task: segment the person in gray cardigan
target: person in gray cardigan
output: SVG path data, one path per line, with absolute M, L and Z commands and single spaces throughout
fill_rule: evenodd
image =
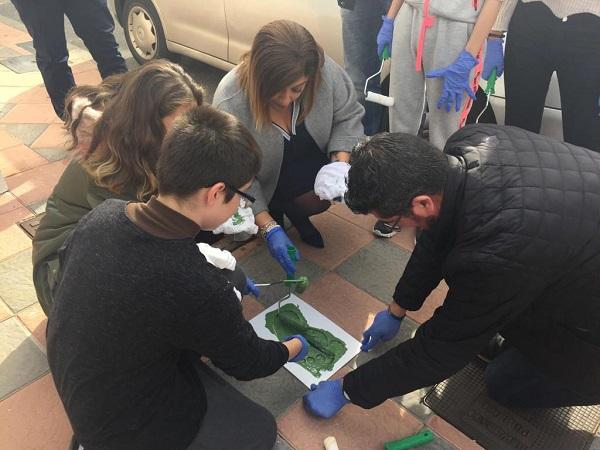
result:
M 221 80 L 214 94 L 213 106 L 236 116 L 250 131 L 263 152 L 263 165 L 248 192 L 257 199 L 252 207 L 256 223 L 273 256 L 290 276 L 295 272 L 294 254 L 300 256 L 282 227 L 284 213 L 299 232 L 302 240 L 310 245 L 323 248 L 323 238 L 308 218 L 326 210 L 337 196 L 325 195 L 316 196 L 314 189 L 315 179 L 323 167 L 328 165 L 328 170 L 323 173 L 327 184 L 343 185 L 352 148 L 365 136 L 361 120 L 365 110 L 357 101 L 352 82 L 344 70 L 325 54 L 307 29 L 293 21 L 279 20 L 265 25 L 255 36 L 251 49 L 242 59 L 241 63 Z M 336 164 L 339 170 L 331 170 L 330 164 Z

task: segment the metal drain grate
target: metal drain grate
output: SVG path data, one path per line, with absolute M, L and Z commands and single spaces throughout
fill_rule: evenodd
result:
M 489 450 L 504 449 L 532 450 L 537 449 L 569 450 L 588 449 L 600 424 L 600 405 L 546 409 L 512 409 L 506 408 L 493 401 L 487 396 L 483 379 L 484 363 L 478 360 L 473 362 L 449 379 L 435 386 L 424 399 L 424 403 L 441 417 Z

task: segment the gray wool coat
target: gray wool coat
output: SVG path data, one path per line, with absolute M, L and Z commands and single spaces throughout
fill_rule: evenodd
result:
M 361 120 L 365 109 L 358 103 L 352 82 L 344 70 L 327 55 L 321 72 L 322 80 L 312 108 L 304 122 L 308 131 L 322 151 L 327 154 L 339 151 L 350 151 L 365 136 Z M 222 78 L 215 92 L 213 100 L 213 107 L 233 114 L 249 129 L 262 151 L 263 159 L 261 170 L 247 192 L 257 198 L 252 208 L 255 214 L 268 209 L 268 205 L 274 193 L 278 180 L 283 157 L 284 139 L 281 133 L 274 127 L 268 126 L 259 132 L 255 126 L 255 120 L 251 111 L 245 94 L 240 88 L 236 67 Z

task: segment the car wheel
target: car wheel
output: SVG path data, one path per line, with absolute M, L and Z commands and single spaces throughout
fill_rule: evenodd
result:
M 156 59 L 169 57 L 170 53 L 167 48 L 163 28 L 158 15 L 151 1 L 147 0 L 128 0 L 125 4 L 122 13 L 122 23 L 124 27 L 125 35 L 128 46 L 133 56 L 137 62 L 141 64 Z

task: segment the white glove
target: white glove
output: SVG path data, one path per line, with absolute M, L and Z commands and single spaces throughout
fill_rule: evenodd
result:
M 220 269 L 226 269 L 231 271 L 235 270 L 237 262 L 235 258 L 230 252 L 226 250 L 222 250 L 211 246 L 205 243 L 198 243 L 197 245 L 200 251 L 205 257 L 207 261 L 214 266 Z
M 258 231 L 258 227 L 255 223 L 254 214 L 250 207 L 243 208 L 239 207 L 236 213 L 224 223 L 218 226 L 213 232 L 215 234 L 232 234 L 243 233 L 256 234 Z
M 347 189 L 347 175 L 351 165 L 346 162 L 337 161 L 326 165 L 321 168 L 318 173 L 315 180 L 314 189 L 315 193 L 321 200 L 338 201 L 343 203 L 344 195 Z

